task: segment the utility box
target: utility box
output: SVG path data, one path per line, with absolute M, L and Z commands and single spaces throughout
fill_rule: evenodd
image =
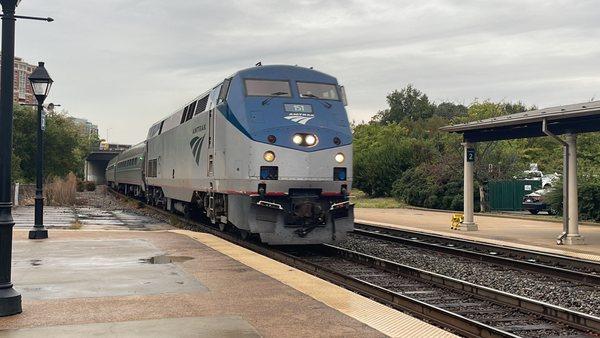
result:
M 522 204 L 523 198 L 526 195 L 542 188 L 540 180 L 501 180 L 499 181 L 490 181 L 488 184 L 488 197 L 490 209 L 492 211 L 518 211 L 523 210 Z

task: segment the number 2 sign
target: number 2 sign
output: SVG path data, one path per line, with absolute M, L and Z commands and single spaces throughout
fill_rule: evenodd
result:
M 475 149 L 473 148 L 469 148 L 467 149 L 466 160 L 468 162 L 474 162 L 475 160 Z

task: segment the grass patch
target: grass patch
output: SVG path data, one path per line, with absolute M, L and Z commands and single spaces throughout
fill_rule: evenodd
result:
M 404 204 L 398 201 L 391 197 L 375 198 L 370 197 L 362 191 L 353 188 L 350 199 L 352 203 L 354 203 L 356 208 L 401 208 L 405 206 Z
M 46 204 L 53 206 L 71 206 L 76 204 L 76 191 L 77 181 L 76 177 L 73 173 L 69 173 L 65 178 L 55 177 L 46 181 L 44 191 Z
M 77 221 L 72 222 L 70 226 L 69 225 L 69 229 L 74 230 L 78 230 L 82 228 L 83 226 L 83 224 L 78 221 L 80 220 L 75 220 Z

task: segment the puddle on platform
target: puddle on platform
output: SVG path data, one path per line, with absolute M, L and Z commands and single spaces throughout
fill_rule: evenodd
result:
M 156 256 L 148 258 L 140 259 L 139 260 L 140 263 L 153 264 L 165 264 L 179 262 L 184 262 L 193 259 L 192 257 L 184 256 L 177 256 L 159 255 L 161 256 Z

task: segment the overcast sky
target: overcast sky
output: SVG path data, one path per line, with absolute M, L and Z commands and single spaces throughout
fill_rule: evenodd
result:
M 266 64 L 295 64 L 313 67 L 336 77 L 347 89 L 350 118 L 357 121 L 366 120 L 386 106 L 385 96 L 411 82 L 436 102 L 447 100 L 469 105 L 475 98 L 523 102 L 541 107 L 587 101 L 600 95 L 600 16 L 597 1 L 519 0 L 478 1 L 474 0 L 401 1 L 281 0 L 244 1 L 154 0 L 23 0 L 17 10 L 20 15 L 52 16 L 56 22 L 17 21 L 16 55 L 33 64 L 44 60 L 55 82 L 48 102 L 60 103 L 71 115 L 86 118 L 99 125 L 101 138 L 108 134 L 110 142 L 135 143 L 143 139 L 150 125 L 233 72 L 253 65 L 259 60 Z

